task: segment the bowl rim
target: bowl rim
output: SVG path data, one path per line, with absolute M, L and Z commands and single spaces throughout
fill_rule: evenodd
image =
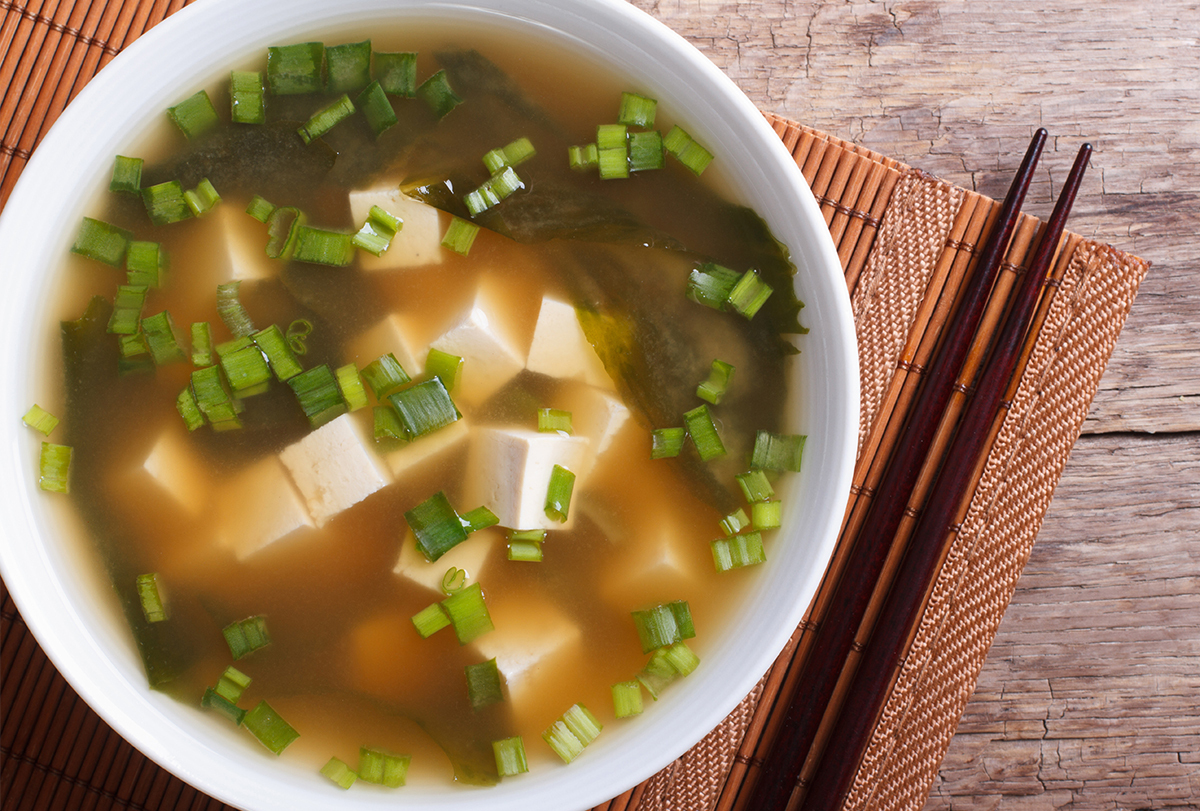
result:
M 570 766 L 569 778 L 528 779 L 533 798 L 519 779 L 480 794 L 473 792 L 417 794 L 405 807 L 454 809 L 471 807 L 481 795 L 491 808 L 561 808 L 569 801 L 584 809 L 603 802 L 651 776 L 713 729 L 750 691 L 802 619 L 832 553 L 852 475 L 858 432 L 858 357 L 848 296 L 835 248 L 815 200 L 793 159 L 756 107 L 717 66 L 668 27 L 623 0 L 348 0 L 337 8 L 341 21 L 364 20 L 371 14 L 428 10 L 466 14 L 485 13 L 523 27 L 589 26 L 611 38 L 617 30 L 629 36 L 628 48 L 662 47 L 663 84 L 698 84 L 711 94 L 714 107 L 738 117 L 732 121 L 700 124 L 697 134 L 707 134 L 717 145 L 739 136 L 761 150 L 756 159 L 772 194 L 795 207 L 796 220 L 783 230 L 764 213 L 776 234 L 791 233 L 793 256 L 818 295 L 807 303 L 823 330 L 803 340 L 829 366 L 825 379 L 841 407 L 825 414 L 827 434 L 805 448 L 808 468 L 822 470 L 821 481 L 806 481 L 806 492 L 834 502 L 810 527 L 820 565 L 808 567 L 777 627 L 756 653 L 755 662 L 722 696 L 684 684 L 671 707 L 700 703 L 688 715 L 687 733 L 674 742 L 661 733 L 639 736 L 658 758 L 615 753 L 610 760 L 621 776 L 617 780 L 582 758 Z M 0 572 L 22 615 L 52 662 L 87 703 L 126 740 L 184 781 L 230 804 L 248 808 L 279 805 L 278 780 L 251 781 L 251 771 L 236 773 L 232 782 L 212 779 L 226 759 L 223 753 L 197 751 L 161 735 L 181 728 L 175 700 L 126 681 L 129 674 L 112 663 L 107 640 L 86 617 L 89 598 L 74 591 L 80 584 L 61 575 L 61 552 L 45 544 L 21 544 L 26 534 L 42 535 L 53 521 L 34 497 L 36 440 L 16 426 L 28 403 L 20 403 L 35 375 L 29 358 L 17 351 L 23 339 L 16 329 L 23 303 L 43 292 L 30 273 L 2 305 L 0 355 L 18 359 L 0 371 L 0 384 L 9 384 L 0 441 L 7 450 L 0 481 L 6 481 L 15 512 L 0 530 Z M 39 213 L 83 204 L 62 202 L 64 193 L 46 181 L 59 173 L 87 168 L 80 142 L 121 138 L 109 121 L 113 97 L 150 67 L 169 91 L 193 63 L 229 65 L 230 55 L 246 51 L 243 42 L 264 32 L 238 33 L 210 54 L 193 34 L 194 27 L 216 28 L 235 8 L 245 17 L 242 0 L 208 0 L 185 7 L 142 36 L 95 76 L 63 113 L 32 156 L 0 217 L 0 256 L 12 246 L 15 266 L 54 267 L 53 250 L 47 245 L 22 244 Z M 294 17 L 288 28 L 313 27 L 312 19 L 329 18 L 328 4 L 314 0 L 272 0 Z M 350 798 L 331 787 L 311 793 L 312 807 Z M 92 157 L 90 185 L 78 198 L 91 199 L 100 180 Z M 136 111 L 154 102 L 153 97 L 116 106 Z M 395 799 L 364 794 L 363 807 Z M 573 784 L 571 801 L 557 794 L 566 782 Z M 257 20 L 273 2 L 252 4 Z M 269 36 L 277 42 L 289 37 L 275 29 Z M 102 688 L 126 683 L 129 691 Z M 658 712 L 673 721 L 682 713 Z

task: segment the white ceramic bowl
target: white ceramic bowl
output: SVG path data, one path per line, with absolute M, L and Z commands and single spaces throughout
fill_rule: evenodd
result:
M 827 563 L 844 510 L 855 452 L 858 411 L 857 353 L 848 299 L 838 259 L 817 205 L 795 164 L 753 104 L 711 62 L 666 27 L 621 0 L 238 0 L 202 0 L 166 20 L 109 64 L 65 111 L 29 163 L 0 220 L 0 256 L 7 271 L 0 323 L 0 446 L 4 451 L 0 471 L 0 571 L 28 625 L 65 678 L 105 720 L 149 757 L 199 789 L 242 809 L 358 807 L 489 811 L 586 808 L 605 801 L 655 773 L 711 731 L 753 687 L 803 616 Z M 342 792 L 308 767 L 246 754 L 255 745 L 205 714 L 147 689 L 142 667 L 109 585 L 85 564 L 89 553 L 68 542 L 70 516 L 59 497 L 40 492 L 36 484 L 39 437 L 20 420 L 45 383 L 36 362 L 58 336 L 45 317 L 59 268 L 88 204 L 107 183 L 113 155 L 180 98 L 267 45 L 322 38 L 321 31 L 354 29 L 380 19 L 427 18 L 431 15 L 548 36 L 638 77 L 718 158 L 736 198 L 756 209 L 792 252 L 808 335 L 802 338 L 795 429 L 808 434 L 803 470 L 786 495 L 791 522 L 774 541 L 759 584 L 694 674 L 680 682 L 637 723 L 614 724 L 572 765 L 538 770 L 487 789 L 410 786 L 398 792 Z

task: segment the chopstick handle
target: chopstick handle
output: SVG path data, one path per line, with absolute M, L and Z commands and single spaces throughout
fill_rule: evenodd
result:
M 966 284 L 939 351 L 918 394 L 895 450 L 851 549 L 844 570 L 855 575 L 842 577 L 836 584 L 822 620 L 816 629 L 813 647 L 802 664 L 793 694 L 787 698 L 782 724 L 758 776 L 747 808 L 757 811 L 782 811 L 787 807 L 871 599 L 909 499 L 936 432 L 938 419 L 944 412 L 979 323 L 1047 136 L 1045 128 L 1037 129 L 977 261 L 975 271 Z
M 853 678 L 849 693 L 853 698 L 853 709 L 844 713 L 835 726 L 805 796 L 803 808 L 807 811 L 836 808 L 848 789 L 889 692 L 890 683 L 942 555 L 947 536 L 957 531 L 951 524 L 960 508 L 1001 406 L 1002 398 L 1012 375 L 1069 214 L 1092 151 L 1091 144 L 1082 145 L 1030 264 L 1011 302 L 1010 309 L 984 369 L 920 517 L 895 580 Z

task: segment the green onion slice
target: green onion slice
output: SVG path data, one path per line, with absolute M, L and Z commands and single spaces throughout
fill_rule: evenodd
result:
M 292 252 L 292 260 L 339 267 L 347 266 L 353 261 L 354 253 L 353 234 L 299 225 L 295 231 Z
M 166 266 L 166 257 L 159 243 L 154 242 L 133 240 L 128 243 L 125 260 L 125 265 L 127 272 L 127 280 L 129 284 L 150 287 L 159 287 L 161 282 L 161 270 Z
M 228 666 L 221 676 L 215 688 L 217 694 L 236 704 L 240 699 L 252 681 L 250 677 L 233 666 Z
M 25 424 L 44 435 L 48 436 L 59 423 L 59 419 L 35 403 L 25 414 L 22 419 Z
M 664 140 L 664 147 L 698 177 L 713 160 L 712 154 L 697 142 L 684 130 L 676 125 L 668 133 Z
M 412 380 L 392 353 L 387 353 L 368 364 L 362 371 L 362 377 L 378 401 L 382 400 L 389 394 Z
M 370 83 L 371 42 L 367 40 L 362 42 L 348 43 L 326 47 L 325 54 L 327 77 L 327 91 L 331 93 L 342 93 L 361 89 Z
M 345 762 L 336 757 L 331 757 L 329 761 L 319 770 L 321 774 L 343 789 L 349 789 L 356 781 L 358 776 Z
M 493 741 L 492 745 L 498 773 L 503 777 L 509 777 L 528 772 L 528 763 L 523 740 L 519 735 L 509 738 Z
M 611 692 L 614 708 L 614 713 L 617 718 L 624 718 L 638 715 L 643 712 L 643 702 L 640 682 L 635 679 L 625 682 L 616 683 L 611 686 Z
M 412 52 L 374 52 L 374 75 L 383 90 L 389 94 L 406 97 L 414 97 L 416 90 L 416 70 L 417 54 Z
M 655 119 L 657 102 L 653 99 L 631 92 L 623 92 L 622 95 L 617 119 L 619 123 L 640 128 L 653 128 Z
M 412 621 L 416 629 L 422 638 L 427 638 L 436 632 L 450 625 L 450 618 L 440 603 L 433 603 L 412 617 Z
M 192 350 L 191 359 L 194 366 L 200 367 L 212 365 L 213 361 L 213 349 L 211 327 L 209 322 L 194 322 L 191 326 L 191 334 Z
M 772 288 L 765 282 L 761 278 L 756 270 L 752 269 L 746 271 L 735 285 L 729 294 L 727 306 L 750 320 L 760 309 L 773 292 Z
M 404 514 L 407 522 L 415 535 L 418 548 L 430 562 L 434 562 L 452 548 L 466 539 L 469 533 L 443 491 L 439 491 Z
M 261 72 L 233 70 L 230 75 L 231 121 L 244 124 L 265 124 L 265 111 L 263 77 Z
M 682 427 L 671 427 L 673 428 L 653 429 L 651 436 L 652 441 L 651 454 L 651 459 L 670 458 L 678 456 L 682 449 L 686 435 L 686 430 Z
M 441 380 L 436 377 L 386 396 L 397 412 L 406 430 L 411 438 L 423 436 L 453 423 L 461 417 Z
M 344 92 L 340 97 L 316 112 L 297 130 L 305 144 L 309 144 L 313 141 L 325 135 L 335 126 L 355 113 L 356 109 L 354 103 Z
M 468 644 L 480 636 L 494 629 L 494 626 L 485 602 L 480 584 L 475 583 L 444 599 L 441 604 L 449 618 L 461 645 Z
M 76 239 L 70 251 L 115 267 L 120 267 L 124 260 L 128 244 L 134 235 L 130 232 L 108 223 L 88 217 L 84 217 Z
M 447 392 L 452 392 L 460 376 L 464 361 L 462 357 L 453 355 L 431 347 L 428 353 L 425 368 L 426 375 L 440 379 Z
M 194 190 L 184 191 L 184 198 L 193 216 L 200 216 L 208 212 L 222 199 L 210 181 L 204 177 Z
M 240 280 L 217 284 L 217 312 L 232 334 L 238 337 L 248 336 L 256 332 L 252 321 L 240 301 Z
M 570 169 L 577 171 L 584 171 L 598 166 L 599 158 L 598 149 L 595 143 L 568 147 L 568 158 Z
M 643 649 L 644 653 L 696 636 L 688 601 L 677 600 L 669 603 L 660 604 L 651 608 L 631 612 Z
M 358 775 L 363 781 L 392 788 L 404 786 L 411 761 L 411 755 L 395 755 L 382 750 L 360 747 Z
M 584 748 L 594 740 L 602 729 L 602 725 L 594 715 L 581 704 L 574 704 L 548 729 L 543 734 L 543 738 L 551 748 L 564 762 L 569 763 L 581 754 Z
M 717 571 L 724 572 L 736 568 L 763 563 L 766 559 L 760 532 L 756 531 L 714 540 L 709 544 Z
M 545 500 L 545 514 L 552 520 L 562 523 L 567 521 L 571 497 L 576 475 L 569 470 L 556 464 L 552 470 Z
M 734 366 L 716 358 L 712 363 L 707 380 L 699 385 L 696 392 L 697 396 L 706 401 L 715 405 L 720 403 L 726 393 L 731 382 L 734 371 Z
M 266 199 L 258 195 L 254 195 L 251 200 L 246 209 L 246 213 L 262 223 L 266 224 L 277 207 Z
M 157 573 L 139 574 L 136 579 L 136 587 L 144 616 L 147 622 L 152 623 L 164 621 L 169 617 L 160 592 Z
M 499 518 L 489 509 L 485 506 L 480 506 L 460 516 L 462 522 L 464 527 L 469 534 L 488 527 L 494 526 L 499 523 Z
M 356 411 L 369 405 L 362 379 L 357 368 L 352 362 L 339 367 L 335 371 L 335 376 L 340 391 L 349 411 Z
M 185 361 L 187 357 L 180 345 L 181 341 L 178 331 L 173 320 L 168 311 L 165 310 L 157 314 L 141 319 L 141 326 L 151 355 L 156 365 L 160 366 L 168 363 Z
M 692 270 L 689 275 L 686 295 L 692 300 L 714 309 L 722 309 L 742 275 L 732 269 L 712 263 L 704 263 Z
M 121 335 L 131 335 L 140 332 L 141 314 L 148 288 L 140 285 L 119 285 L 114 301 L 113 309 L 107 327 L 109 333 Z
M 189 432 L 196 430 L 204 424 L 204 417 L 197 403 L 196 398 L 190 387 L 185 387 L 177 397 L 176 404 L 177 410 L 184 421 Z
M 299 94 L 320 92 L 324 85 L 322 74 L 325 51 L 324 45 L 318 41 L 277 47 L 269 47 L 267 58 L 267 81 L 270 92 L 275 95 Z
M 550 408 L 540 408 L 537 412 L 537 428 L 538 432 L 553 433 L 572 434 L 572 414 L 568 411 Z
M 734 512 L 724 517 L 720 523 L 722 529 L 727 536 L 735 535 L 744 529 L 749 527 L 751 522 L 744 509 L 739 508 Z
M 143 166 L 143 159 L 117 155 L 115 159 L 109 190 L 115 192 L 140 193 L 141 177 Z
M 251 336 L 254 342 L 265 356 L 271 370 L 279 381 L 285 381 L 298 374 L 303 370 L 282 331 L 277 325 L 273 324 L 268 327 L 255 333 Z
M 463 256 L 468 255 L 472 245 L 479 231 L 479 226 L 466 220 L 453 216 L 441 243 L 442 246 Z
M 405 444 L 408 440 L 408 436 L 395 410 L 387 406 L 375 406 L 372 411 L 373 423 L 373 437 L 378 442 L 400 442 Z
M 347 405 L 343 399 L 334 374 L 327 365 L 323 364 L 307 370 L 287 380 L 287 384 L 293 389 L 303 411 L 313 428 L 319 427 L 347 412 Z
M 254 708 L 247 713 L 243 719 L 243 725 L 265 746 L 275 754 L 279 754 L 299 736 L 298 732 L 280 716 L 266 701 L 262 701 Z
M 707 461 L 724 456 L 726 451 L 707 405 L 702 405 L 685 413 L 684 418 L 685 426 L 702 460 Z
M 209 687 L 205 691 L 201 701 L 201 706 L 207 709 L 211 709 L 225 715 L 237 725 L 242 725 L 247 712 L 236 706 L 236 703 L 218 694 L 213 688 Z
M 774 490 L 768 477 L 762 469 L 752 469 L 735 477 L 747 502 L 752 504 L 769 500 L 774 496 Z
M 297 231 L 304 225 L 306 218 L 296 207 L 276 207 L 270 214 L 267 220 L 268 230 L 268 243 L 266 247 L 266 252 L 269 258 L 287 258 L 293 250 Z
M 801 467 L 804 446 L 806 439 L 806 435 L 783 435 L 761 430 L 757 432 L 750 466 L 755 469 L 798 472 Z
M 267 629 L 265 617 L 261 615 L 256 615 L 230 624 L 222 630 L 233 659 L 237 660 L 269 644 L 271 640 Z
M 369 84 L 358 96 L 355 101 L 355 105 L 361 110 L 369 128 L 377 137 L 398 122 L 398 118 L 386 93 L 377 80 Z
M 445 70 L 439 70 L 423 82 L 415 91 L 416 95 L 426 102 L 437 118 L 442 118 L 463 101 L 453 90 L 450 85 Z
M 777 529 L 781 526 L 782 513 L 780 501 L 759 501 L 752 505 L 751 519 L 753 528 L 757 530 Z
M 635 172 L 656 169 L 661 169 L 665 164 L 665 155 L 662 138 L 659 132 L 653 131 L 630 133 L 628 138 L 629 160 L 629 172 Z
M 194 139 L 215 127 L 220 122 L 217 113 L 206 91 L 201 90 L 173 107 L 168 108 L 168 115 L 188 139 Z
M 187 201 L 183 187 L 178 180 L 171 180 L 142 189 L 143 204 L 152 223 L 156 225 L 163 225 L 182 221 L 193 217 L 193 212 Z

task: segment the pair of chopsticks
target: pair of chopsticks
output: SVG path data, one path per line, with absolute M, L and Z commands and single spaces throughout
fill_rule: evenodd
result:
M 782 811 L 802 798 L 804 811 L 821 811 L 838 807 L 850 785 L 885 702 L 890 684 L 949 538 L 956 532 L 955 520 L 986 447 L 1058 245 L 1093 148 L 1087 143 L 1081 147 L 1026 273 L 1008 303 L 1008 313 L 987 358 L 906 549 L 900 565 L 850 683 L 846 710 L 837 718 L 822 752 L 812 752 L 813 744 L 890 553 L 906 509 L 976 335 L 1048 133 L 1040 128 L 1032 139 L 945 334 L 862 525 L 804 663 L 775 740 L 761 768 L 750 801 L 743 807 L 757 811 Z M 816 768 L 806 786 L 799 786 L 801 772 L 812 755 Z

